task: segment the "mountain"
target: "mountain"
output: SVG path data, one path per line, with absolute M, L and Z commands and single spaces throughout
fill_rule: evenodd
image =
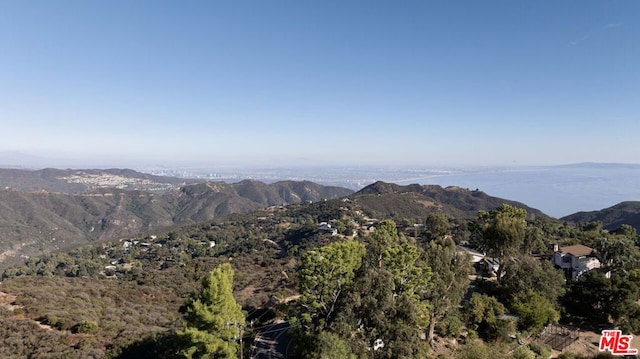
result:
M 256 181 L 246 180 L 238 183 L 210 182 L 186 185 L 177 190 L 154 193 L 148 191 L 93 187 L 91 191 L 79 193 L 63 193 L 40 190 L 27 192 L 9 188 L 0 191 L 0 266 L 20 256 L 32 256 L 97 240 L 122 238 L 173 226 L 207 221 L 234 213 L 241 213 L 270 206 L 335 198 L 350 195 L 352 191 L 344 188 L 323 186 L 310 182 L 298 182 L 286 181 L 268 184 Z M 48 170 L 39 173 L 45 184 L 49 178 L 57 178 L 66 171 Z M 125 177 L 128 172 L 112 171 L 109 176 Z M 16 175 L 13 183 L 20 183 Z
M 441 211 L 453 217 L 470 219 L 476 217 L 477 211 L 482 210 L 492 210 L 505 203 L 517 207 L 526 209 L 530 218 L 538 216 L 545 216 L 541 211 L 527 206 L 522 203 L 490 196 L 481 191 L 474 191 L 453 186 L 444 188 L 437 185 L 427 185 L 411 184 L 405 186 L 379 181 L 366 187 L 350 196 L 351 199 L 362 207 L 374 212 L 376 216 L 384 217 L 393 216 L 422 218 L 432 212 Z
M 597 211 L 579 212 L 561 218 L 561 220 L 572 222 L 591 222 L 598 221 L 602 222 L 605 229 L 614 230 L 624 224 L 630 225 L 640 232 L 640 201 L 625 201 L 608 208 Z

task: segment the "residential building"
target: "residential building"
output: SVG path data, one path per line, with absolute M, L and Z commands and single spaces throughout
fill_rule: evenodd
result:
M 556 244 L 554 247 L 554 251 L 552 260 L 554 265 L 564 270 L 568 279 L 575 280 L 584 274 L 590 271 L 601 267 L 601 264 L 599 260 L 595 255 L 595 251 L 593 248 L 580 244 L 561 247 Z

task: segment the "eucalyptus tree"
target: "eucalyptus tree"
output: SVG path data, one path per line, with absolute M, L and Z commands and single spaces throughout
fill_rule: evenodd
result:
M 469 274 L 471 274 L 472 269 L 469 256 L 465 253 L 457 252 L 455 244 L 452 239 L 444 237 L 430 242 L 425 252 L 426 260 L 433 272 L 431 279 L 431 286 L 424 296 L 429 305 L 429 324 L 427 334 L 428 341 L 432 344 L 434 337 L 434 331 L 436 324 L 452 311 L 456 310 L 469 286 Z
M 486 251 L 488 256 L 499 259 L 499 266 L 497 272 L 497 280 L 500 282 L 503 276 L 505 263 L 514 256 L 518 255 L 525 237 L 526 225 L 526 210 L 521 208 L 514 207 L 507 204 L 503 204 L 491 212 L 479 211 L 476 222 L 476 227 L 480 229 L 480 242 Z

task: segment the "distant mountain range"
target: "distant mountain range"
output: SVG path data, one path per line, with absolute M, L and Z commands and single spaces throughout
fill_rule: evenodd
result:
M 597 211 L 580 212 L 561 218 L 561 220 L 572 222 L 593 222 L 598 221 L 602 222 L 605 229 L 612 230 L 619 228 L 621 224 L 626 224 L 630 225 L 640 232 L 640 201 L 626 201 L 608 208 Z

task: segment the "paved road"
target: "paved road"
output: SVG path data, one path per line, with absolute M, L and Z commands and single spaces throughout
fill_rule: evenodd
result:
M 287 332 L 291 325 L 284 321 L 279 321 L 265 328 L 256 334 L 253 344 L 251 346 L 251 353 L 250 358 L 255 359 L 287 359 L 287 351 L 290 343 L 290 339 Z

